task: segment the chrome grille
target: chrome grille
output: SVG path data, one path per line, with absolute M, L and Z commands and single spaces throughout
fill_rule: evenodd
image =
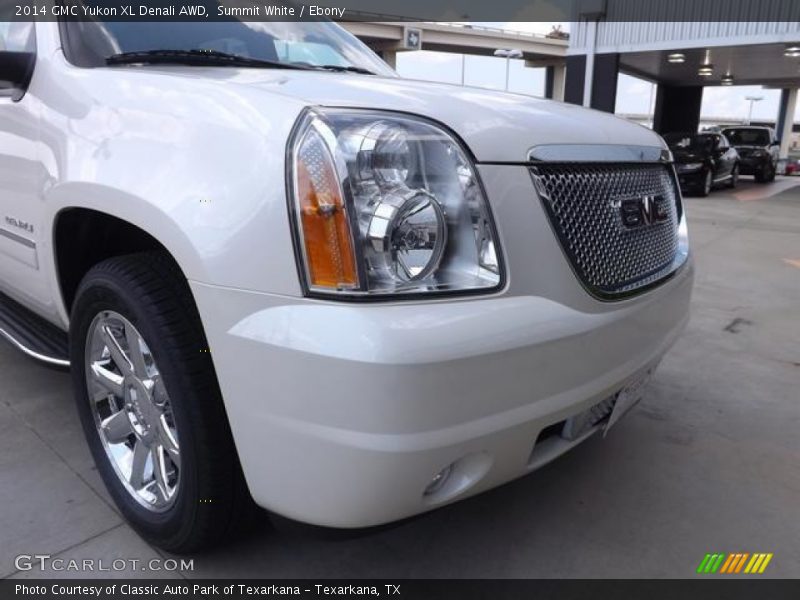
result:
M 601 296 L 618 296 L 650 285 L 672 273 L 678 249 L 679 202 L 674 180 L 666 164 L 575 163 L 541 163 L 530 168 L 534 182 L 562 246 L 580 279 L 595 294 Z M 632 228 L 624 224 L 619 205 L 624 199 L 641 198 L 647 195 L 660 196 L 667 213 L 665 220 Z

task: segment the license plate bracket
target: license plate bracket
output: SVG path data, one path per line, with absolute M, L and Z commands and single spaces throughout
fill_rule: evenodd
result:
M 635 406 L 640 402 L 651 380 L 656 367 L 655 365 L 639 373 L 632 378 L 617 394 L 612 411 L 603 429 L 603 436 L 605 437 L 610 429 L 614 425 Z

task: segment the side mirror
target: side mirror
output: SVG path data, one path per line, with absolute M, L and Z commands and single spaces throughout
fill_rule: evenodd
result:
M 0 51 L 0 90 L 12 90 L 11 95 L 14 100 L 19 100 L 26 90 L 30 82 L 33 72 L 35 61 L 35 53 L 25 52 Z

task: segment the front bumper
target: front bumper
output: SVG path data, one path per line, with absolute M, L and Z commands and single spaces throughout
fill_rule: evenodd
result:
M 739 164 L 739 173 L 745 175 L 752 175 L 764 173 L 770 161 L 770 157 L 762 158 L 751 157 L 743 158 L 740 157 Z
M 704 185 L 707 169 L 702 168 L 694 171 L 681 172 L 680 169 L 676 169 L 679 184 L 682 190 L 700 188 Z
M 542 430 L 583 410 L 614 393 L 636 373 L 657 362 L 675 340 L 688 318 L 693 272 L 691 258 L 669 281 L 637 298 L 608 305 L 592 301 L 594 310 L 582 310 L 542 297 L 528 295 L 385 305 L 346 304 L 280 297 L 191 283 L 202 316 L 241 462 L 252 495 L 258 504 L 282 515 L 315 524 L 340 527 L 369 526 L 400 519 L 482 491 L 524 475 L 575 445 L 558 438 L 538 447 L 534 444 Z M 427 497 L 422 494 L 437 472 L 455 462 L 456 466 L 443 493 Z

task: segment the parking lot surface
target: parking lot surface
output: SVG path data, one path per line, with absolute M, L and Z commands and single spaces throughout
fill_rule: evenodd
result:
M 68 559 L 147 559 L 164 557 L 130 530 L 113 507 L 94 468 L 74 409 L 69 375 L 39 366 L 0 341 L 0 577 L 86 576 L 308 578 L 539 577 L 690 577 L 707 552 L 769 552 L 775 555 L 763 577 L 800 577 L 800 186 L 800 178 L 784 178 L 771 185 L 757 185 L 747 178 L 735 192 L 715 191 L 707 198 L 686 198 L 692 246 L 698 267 L 691 323 L 663 362 L 644 401 L 604 439 L 598 436 L 532 475 L 474 498 L 392 526 L 358 532 L 340 532 L 304 526 L 281 519 L 263 518 L 250 533 L 221 549 L 193 557 L 193 569 L 175 572 L 127 570 L 95 573 L 22 571 L 14 567 L 17 554 L 45 554 Z

